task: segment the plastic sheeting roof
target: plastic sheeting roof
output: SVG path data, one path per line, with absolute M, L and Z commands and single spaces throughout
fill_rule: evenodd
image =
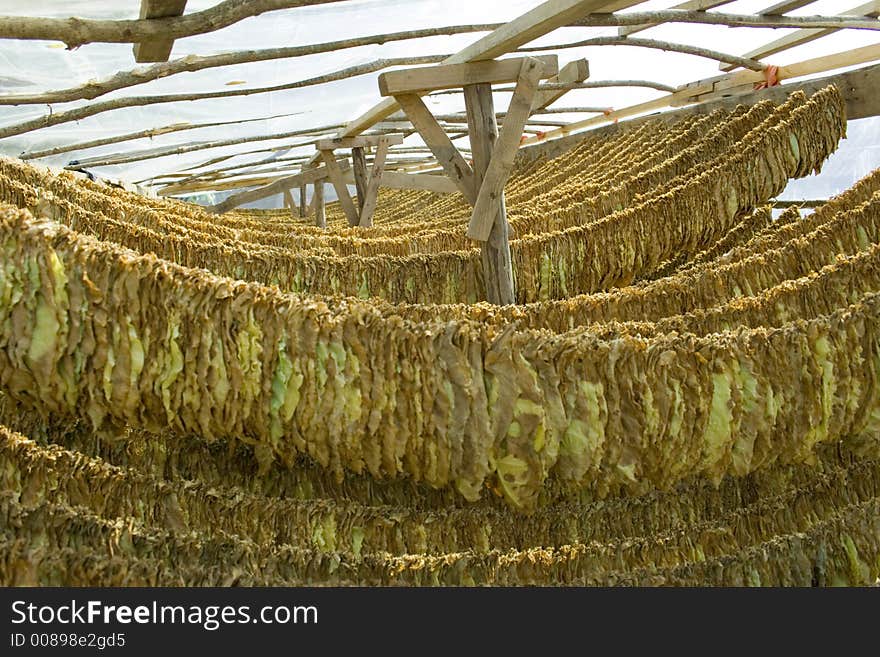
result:
M 40 163 L 62 167 L 73 159 L 203 141 L 270 134 L 346 122 L 378 101 L 377 73 L 317 86 L 241 97 L 181 102 L 116 110 L 81 120 L 0 140 L 0 153 L 8 155 L 183 122 L 197 123 L 295 114 L 282 118 L 174 133 L 45 158 Z M 433 26 L 507 21 L 540 4 L 540 0 L 352 0 L 345 2 L 273 12 L 245 20 L 219 31 L 175 41 L 171 58 L 307 44 Z M 482 36 L 476 33 L 383 44 L 297 58 L 239 65 L 176 75 L 101 96 L 101 100 L 127 96 L 253 88 L 293 82 L 381 58 L 454 53 Z M 0 93 L 29 93 L 66 88 L 142 66 L 134 62 L 131 44 L 88 44 L 70 52 L 59 42 L 0 40 Z M 591 79 L 648 79 L 675 85 L 718 74 L 718 63 L 697 57 L 638 48 L 613 46 L 559 50 L 560 64 L 585 56 L 590 61 Z M 849 139 L 818 181 L 799 182 L 786 192 L 790 198 L 823 196 L 838 191 L 880 164 L 880 119 L 851 122 Z M 642 32 L 638 36 L 703 46 L 739 55 L 792 30 L 666 24 Z M 0 0 L 0 14 L 111 19 L 137 18 L 140 0 Z M 132 181 L 180 170 L 223 155 L 296 143 L 303 138 L 259 142 L 94 169 L 101 176 Z M 846 30 L 769 58 L 770 63 L 785 64 L 877 42 L 878 32 Z M 662 93 L 644 88 L 572 90 L 554 106 L 608 106 L 618 108 L 658 97 Z M 616 33 L 616 28 L 562 28 L 534 43 L 551 44 Z M 46 115 L 47 106 L 0 106 L 0 126 Z M 792 14 L 798 15 L 835 14 L 858 4 L 855 0 L 820 0 Z M 768 0 L 739 0 L 718 9 L 731 13 L 754 13 L 773 3 Z M 461 96 L 442 96 L 429 99 L 429 106 L 439 114 L 463 110 Z M 670 8 L 675 0 L 651 0 L 628 11 Z M 188 0 L 187 14 L 217 5 L 218 0 Z M 238 156 L 222 164 L 258 162 L 268 155 Z M 498 93 L 495 106 L 502 112 L 510 96 Z M 309 154 L 314 148 L 309 146 L 274 155 Z M 74 108 L 91 100 L 53 106 L 53 110 Z M 555 115 L 552 119 L 577 120 L 585 115 Z M 421 143 L 416 135 L 406 145 Z

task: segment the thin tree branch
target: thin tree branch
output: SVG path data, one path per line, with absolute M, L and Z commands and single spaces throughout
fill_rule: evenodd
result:
M 317 129 L 307 129 L 277 134 L 252 136 L 226 140 L 172 146 L 164 149 L 154 149 L 125 153 L 104 157 L 99 157 L 78 161 L 72 161 L 66 168 L 71 169 L 90 168 L 106 166 L 111 166 L 149 159 L 185 154 L 193 152 L 259 141 L 282 139 L 290 137 L 308 135 L 319 135 L 313 139 L 279 147 L 273 150 L 287 149 L 313 145 L 337 128 L 336 126 Z M 406 132 L 401 130 L 389 130 L 379 131 L 370 134 L 383 134 L 393 132 Z M 243 155 L 248 153 L 236 153 L 231 156 Z
M 178 17 L 125 20 L 93 20 L 74 17 L 64 19 L 35 17 L 0 16 L 0 38 L 62 41 L 72 49 L 88 43 L 100 42 L 119 43 L 133 43 L 157 39 L 179 39 L 218 30 L 248 18 L 270 11 L 308 6 L 336 3 L 345 0 L 226 0 L 206 10 Z
M 164 148 L 133 151 L 73 161 L 68 166 L 81 167 L 108 166 L 146 159 L 185 154 L 201 150 L 237 145 L 254 141 L 281 139 L 300 136 L 327 134 L 338 128 L 334 126 L 323 126 L 325 127 L 304 129 L 269 135 L 260 135 L 213 141 L 174 145 Z
M 672 22 L 685 23 L 696 23 L 737 27 L 790 28 L 814 28 L 880 30 L 880 22 L 876 19 L 845 16 L 787 16 L 732 14 L 716 12 L 692 11 L 670 9 L 656 11 L 619 14 L 595 13 L 577 21 L 572 25 L 585 26 L 623 26 Z
M 310 45 L 260 50 L 241 51 L 207 56 L 192 55 L 171 61 L 158 63 L 147 67 L 119 72 L 103 80 L 94 80 L 79 86 L 36 94 L 20 94 L 0 96 L 0 105 L 50 104 L 86 99 L 93 99 L 110 92 L 138 85 L 180 73 L 201 71 L 205 69 L 318 54 L 370 45 L 435 36 L 490 31 L 497 28 L 499 24 L 476 24 L 424 29 L 375 35 Z
M 630 46 L 656 49 L 693 55 L 731 64 L 756 71 L 763 71 L 766 66 L 759 61 L 709 49 L 693 46 L 649 39 L 611 36 L 607 37 L 596 37 L 576 42 L 563 44 L 555 44 L 538 47 L 521 47 L 515 52 L 539 52 L 582 47 L 601 46 Z
M 381 59 L 305 80 L 269 87 L 186 94 L 175 94 L 151 96 L 138 96 L 115 99 L 91 104 L 62 112 L 52 113 L 39 118 L 0 128 L 0 139 L 52 126 L 79 120 L 108 111 L 124 108 L 185 101 L 253 95 L 318 85 L 367 74 L 395 66 L 407 66 L 438 63 L 450 55 L 431 55 L 416 57 Z
M 232 121 L 201 123 L 196 124 L 184 123 L 174 124 L 156 128 L 84 142 L 75 143 L 44 150 L 23 153 L 19 156 L 23 160 L 29 160 L 52 156 L 68 152 L 85 150 L 106 145 L 144 138 L 149 138 L 177 132 L 205 128 L 264 121 L 304 114 L 302 111 L 293 113 Z

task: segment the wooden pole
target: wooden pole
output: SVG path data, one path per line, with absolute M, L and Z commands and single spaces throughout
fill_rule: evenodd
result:
M 344 181 L 342 172 L 335 158 L 334 152 L 329 150 L 324 150 L 320 152 L 324 161 L 331 181 L 333 185 L 350 226 L 354 227 L 359 224 L 360 217 L 359 212 L 352 200 L 349 192 Z
M 384 172 L 384 169 L 389 147 L 389 140 L 382 138 L 379 142 L 363 198 L 359 226 L 364 227 L 372 227 L 372 217 L 376 209 L 379 189 Z
M 498 131 L 491 86 L 484 84 L 464 87 L 464 93 L 473 160 L 473 169 L 477 190 L 481 186 L 490 162 L 498 136 Z M 513 271 L 509 246 L 509 228 L 507 220 L 505 199 L 502 193 L 499 211 L 497 215 L 488 240 L 482 243 L 482 258 L 484 278 L 488 302 L 495 304 L 512 304 L 515 298 L 514 291 Z
M 324 181 L 322 180 L 315 183 L 314 190 L 314 201 L 316 226 L 323 228 L 326 228 L 325 204 L 324 197 Z
M 299 214 L 300 218 L 305 218 L 307 215 L 307 183 L 301 183 L 299 190 Z
M 521 76 L 507 112 L 501 131 L 494 147 L 489 166 L 484 175 L 468 230 L 468 236 L 479 241 L 484 241 L 488 239 L 496 218 L 500 200 L 503 195 L 505 185 L 513 168 L 515 157 L 523 136 L 523 127 L 528 117 L 541 73 L 541 63 L 537 59 L 523 62 Z
M 368 172 L 364 148 L 355 146 L 352 150 L 352 167 L 354 175 L 357 196 L 357 200 L 359 212 L 363 211 L 364 204 L 368 181 Z

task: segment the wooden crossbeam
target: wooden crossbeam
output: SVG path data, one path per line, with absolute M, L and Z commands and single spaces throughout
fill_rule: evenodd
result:
M 317 227 L 326 228 L 325 200 L 324 193 L 324 181 L 322 180 L 314 183 L 314 193 L 313 197 L 315 216 L 315 223 Z
M 491 60 L 460 64 L 444 64 L 419 68 L 412 68 L 384 73 L 379 76 L 379 90 L 382 97 L 410 94 L 424 94 L 430 91 L 463 87 L 468 85 L 505 83 L 517 80 L 525 58 L 513 58 L 502 60 Z M 555 76 L 558 72 L 558 57 L 554 55 L 539 57 L 543 65 L 545 77 Z
M 496 216 L 501 208 L 501 200 L 504 188 L 511 171 L 522 136 L 522 130 L 531 111 L 532 102 L 542 75 L 541 62 L 536 60 L 528 60 L 523 63 L 521 73 L 497 141 L 494 146 L 491 159 L 482 182 L 468 229 L 468 236 L 479 241 L 488 241 Z
M 301 182 L 299 188 L 299 217 L 304 218 L 308 216 L 307 195 L 307 183 Z
M 174 39 L 155 38 L 153 40 L 135 43 L 133 48 L 135 61 L 139 63 L 151 63 L 168 61 L 173 47 Z M 140 19 L 166 18 L 182 16 L 188 0 L 141 0 L 140 13 Z
M 548 79 L 548 83 L 553 84 L 571 84 L 583 82 L 589 78 L 589 62 L 585 59 L 580 59 L 571 62 L 561 68 L 558 74 Z M 532 105 L 532 114 L 547 107 L 567 93 L 570 89 L 551 89 L 549 90 L 541 90 L 536 93 Z
M 325 166 L 300 172 L 294 175 L 282 177 L 256 189 L 249 190 L 229 197 L 219 204 L 206 208 L 210 213 L 221 214 L 241 205 L 279 194 L 296 186 L 310 183 L 327 178 L 330 173 L 330 167 Z M 334 168 L 341 173 L 341 166 L 348 168 L 348 163 L 344 161 L 341 165 L 333 159 Z M 243 186 L 244 181 L 235 182 L 239 187 Z
M 440 194 L 453 194 L 459 191 L 456 185 L 447 176 L 425 174 L 417 175 L 385 170 L 381 177 L 380 186 L 391 189 L 416 190 L 429 191 Z M 349 172 L 346 176 L 346 181 L 350 184 L 354 183 L 353 177 Z
M 814 29 L 801 29 L 781 37 L 759 47 L 743 55 L 746 58 L 761 60 L 772 55 L 800 46 L 838 31 L 832 28 Z M 870 17 L 880 16 L 880 0 L 873 0 L 837 14 L 839 16 Z M 718 67 L 723 71 L 731 71 L 738 67 L 728 63 L 723 63 Z
M 359 212 L 363 210 L 363 205 L 369 178 L 369 173 L 366 161 L 366 156 L 363 148 L 355 146 L 352 150 L 352 166 L 355 182 L 357 201 Z
M 422 99 L 416 93 L 394 97 L 436 158 L 439 164 L 469 202 L 473 204 L 477 198 L 474 182 L 473 171 L 468 163 L 451 141 L 449 137 L 425 105 Z
M 343 148 L 359 148 L 374 147 L 378 145 L 381 140 L 386 140 L 389 145 L 399 145 L 403 143 L 404 139 L 404 135 L 394 134 L 387 135 L 375 135 L 341 138 L 330 138 L 318 140 L 316 144 L 317 150 L 331 150 Z

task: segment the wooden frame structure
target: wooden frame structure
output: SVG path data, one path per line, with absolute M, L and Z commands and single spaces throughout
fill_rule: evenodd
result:
M 379 189 L 384 171 L 386 159 L 390 146 L 403 143 L 403 135 L 384 135 L 373 137 L 335 138 L 317 141 L 316 148 L 321 155 L 328 173 L 329 180 L 333 185 L 350 226 L 370 227 L 377 202 Z M 357 193 L 357 207 L 354 205 L 341 170 L 337 163 L 335 152 L 336 148 L 350 148 L 352 152 L 352 170 Z M 375 147 L 376 153 L 372 168 L 367 167 L 365 151 L 366 147 Z
M 880 0 L 862 3 L 835 16 L 789 16 L 789 12 L 809 6 L 814 0 L 781 0 L 748 16 L 723 13 L 732 0 L 687 0 L 665 11 L 614 13 L 641 4 L 639 0 L 537 0 L 534 8 L 506 24 L 452 26 L 364 37 L 325 44 L 180 59 L 69 89 L 41 94 L 0 96 L 0 104 L 39 104 L 92 98 L 167 75 L 213 67 L 301 56 L 376 43 L 443 34 L 486 33 L 454 55 L 379 61 L 283 88 L 323 83 L 378 71 L 381 102 L 342 126 L 326 126 L 274 135 L 205 142 L 79 159 L 75 168 L 108 166 L 264 140 L 303 136 L 307 141 L 236 154 L 268 153 L 313 144 L 315 154 L 277 158 L 279 166 L 266 170 L 259 162 L 215 168 L 228 154 L 182 171 L 169 171 L 151 179 L 163 181 L 160 195 L 246 188 L 210 209 L 217 213 L 278 193 L 290 211 L 303 218 L 314 212 L 316 225 L 325 226 L 324 184 L 332 184 L 351 226 L 370 227 L 381 186 L 463 195 L 473 208 L 467 234 L 482 246 L 488 299 L 496 303 L 512 303 L 513 290 L 503 189 L 519 149 L 552 142 L 580 132 L 678 107 L 669 116 L 731 102 L 783 95 L 795 85 L 775 87 L 779 82 L 880 61 L 880 43 L 775 68 L 763 59 L 843 29 L 880 30 Z M 0 17 L 0 37 L 61 40 L 73 46 L 96 41 L 133 42 L 137 62 L 166 62 L 176 39 L 221 28 L 262 12 L 335 2 L 331 0 L 225 0 L 208 10 L 183 15 L 186 0 L 142 0 L 140 18 L 134 21 L 101 21 Z M 561 26 L 617 26 L 618 37 L 603 37 L 583 43 L 661 48 L 718 59 L 723 74 L 672 88 L 654 81 L 589 81 L 589 63 L 581 59 L 559 68 L 556 56 L 505 57 L 539 49 L 523 46 Z M 632 36 L 666 22 L 691 22 L 733 26 L 788 27 L 796 30 L 740 56 Z M 624 108 L 576 108 L 579 113 L 600 114 L 572 122 L 526 123 L 574 89 L 632 84 L 656 88 L 665 95 Z M 849 84 L 844 94 L 858 115 L 880 115 L 877 91 L 880 68 L 867 66 L 857 72 L 829 78 Z M 50 114 L 48 122 L 40 119 L 0 128 L 0 138 L 125 107 L 169 101 L 140 96 L 136 103 L 111 101 Z M 433 116 L 421 96 L 453 89 L 463 94 L 465 114 L 453 117 Z M 37 157 L 199 127 L 177 124 L 31 154 Z M 514 83 L 509 110 L 500 116 L 495 113 L 492 84 Z M 420 153 L 403 146 L 403 136 L 415 130 L 427 146 Z M 241 90 L 192 96 L 194 98 L 241 95 Z M 472 149 L 467 155 L 455 142 L 467 135 Z M 336 158 L 338 149 L 351 149 L 350 160 Z M 390 65 L 408 68 L 380 73 Z M 408 149 L 412 157 L 394 158 Z M 546 51 L 566 46 L 541 46 Z M 309 204 L 307 186 L 314 187 Z M 756 85 L 771 87 L 755 93 Z M 299 188 L 297 203 L 291 189 Z

